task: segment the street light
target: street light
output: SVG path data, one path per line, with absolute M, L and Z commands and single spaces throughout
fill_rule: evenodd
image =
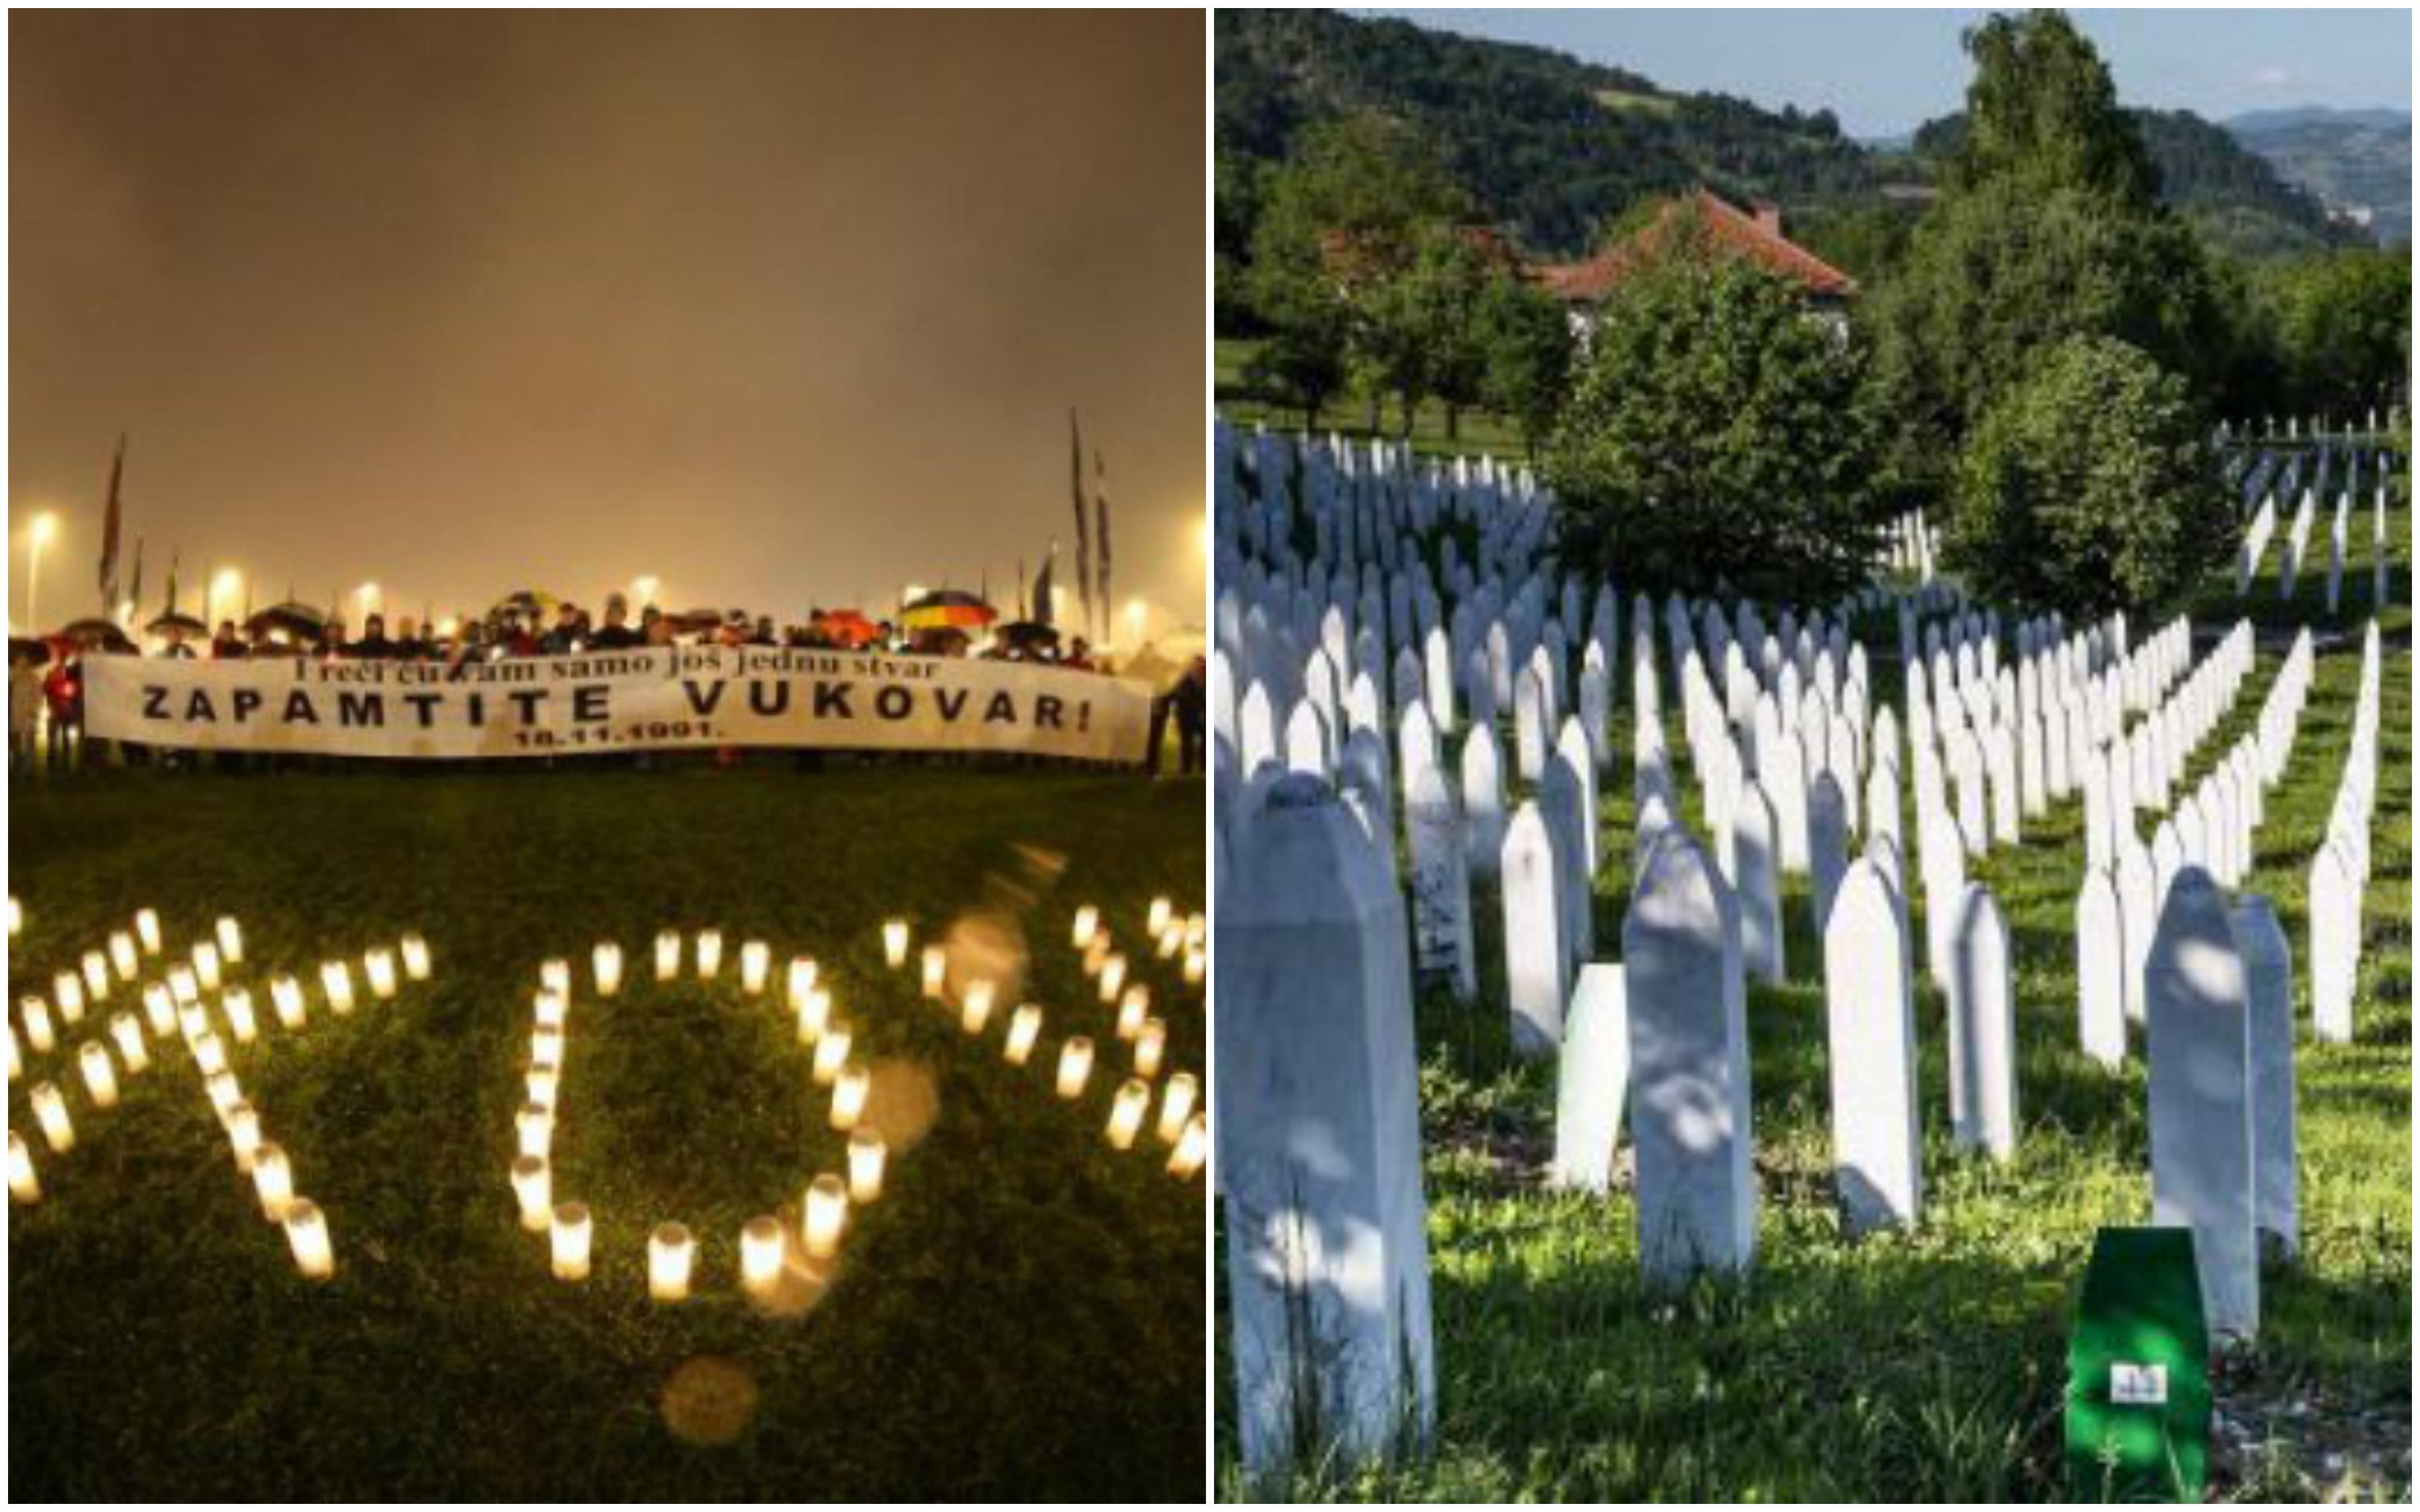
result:
M 29 551 L 26 608 L 27 627 L 30 634 L 39 634 L 38 599 L 39 567 L 41 550 L 55 535 L 57 527 L 56 516 L 44 512 L 33 517 L 29 529 Z
M 239 570 L 228 567 L 220 569 L 210 579 L 206 598 L 204 621 L 214 630 L 218 623 L 218 606 L 223 603 L 232 608 L 238 602 L 241 585 L 241 575 Z
M 1126 616 L 1129 623 L 1129 632 L 1132 643 L 1139 646 L 1142 642 L 1148 609 L 1143 598 L 1138 597 L 1130 600 L 1126 608 Z
M 376 581 L 366 581 L 356 590 L 356 596 L 360 606 L 359 618 L 365 620 L 372 613 L 379 600 L 380 587 Z
M 635 607 L 642 609 L 654 603 L 660 587 L 660 579 L 654 575 L 645 575 L 637 578 L 632 581 L 631 586 Z

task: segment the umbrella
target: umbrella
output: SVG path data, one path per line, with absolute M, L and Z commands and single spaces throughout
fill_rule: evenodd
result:
M 997 627 L 994 633 L 997 640 L 1016 649 L 1048 648 L 1057 646 L 1061 639 L 1060 631 L 1054 626 L 1032 621 L 1017 621 L 1004 624 Z
M 563 602 L 558 596 L 542 591 L 524 589 L 507 595 L 496 605 L 490 614 L 513 613 L 525 617 L 551 615 Z
M 900 623 L 910 631 L 953 627 L 970 630 L 986 627 L 998 620 L 998 612 L 975 594 L 960 591 L 943 590 L 928 594 L 903 607 Z
M 250 617 L 245 624 L 246 634 L 256 639 L 282 632 L 289 639 L 315 639 L 321 633 L 327 623 L 325 614 L 312 607 L 290 599 L 261 610 Z
M 60 637 L 85 650 L 98 649 L 115 653 L 131 653 L 135 649 L 132 642 L 119 626 L 111 621 L 100 618 L 86 618 L 70 623 L 59 632 Z
M 961 656 L 970 643 L 971 638 L 966 630 L 954 625 L 938 625 L 912 631 L 911 642 L 912 648 L 923 655 Z
M 196 617 L 172 609 L 163 612 L 147 625 L 145 628 L 147 634 L 162 635 L 174 628 L 189 635 L 207 634 L 209 626 Z
M 880 628 L 858 610 L 843 609 L 817 613 L 811 623 L 811 629 L 834 643 L 847 649 L 855 649 L 880 639 Z

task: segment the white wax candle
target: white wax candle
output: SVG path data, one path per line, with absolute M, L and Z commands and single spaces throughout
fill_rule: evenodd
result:
M 1115 1096 L 1107 1132 L 1109 1140 L 1113 1148 L 1120 1150 L 1130 1149 L 1148 1112 L 1152 1096 L 1149 1084 L 1138 1078 L 1123 1083 Z
M 994 1006 L 996 992 L 994 984 L 986 980 L 978 979 L 969 983 L 963 994 L 961 1007 L 961 1027 L 969 1034 L 982 1034 L 986 1027 Z
M 250 1044 L 257 1039 L 257 1024 L 250 993 L 242 987 L 233 987 L 224 993 L 221 1001 L 222 1011 L 237 1042 L 240 1044 Z
M 847 1188 L 839 1177 L 828 1174 L 816 1177 L 807 1191 L 803 1204 L 803 1235 L 808 1255 L 814 1259 L 830 1259 L 836 1254 L 845 1226 L 849 1203 Z
M 874 1202 L 881 1196 L 887 1163 L 887 1144 L 879 1134 L 867 1130 L 860 1130 L 850 1134 L 848 1194 L 852 1203 L 862 1205 Z
M 8 1174 L 9 1190 L 13 1201 L 29 1205 L 39 1201 L 42 1194 L 39 1180 L 28 1146 L 17 1133 L 12 1130 L 8 1134 Z
M 905 964 L 910 943 L 910 931 L 908 921 L 893 919 L 883 926 L 883 939 L 887 964 L 895 969 Z
M 1180 1139 L 1185 1125 L 1194 1110 L 1199 1095 L 1199 1081 L 1189 1073 L 1178 1072 L 1170 1077 L 1165 1085 L 1156 1133 L 1161 1143 L 1172 1145 Z
M 851 1032 L 842 1028 L 829 1028 L 816 1044 L 813 1064 L 814 1078 L 816 1085 L 828 1087 L 834 1085 L 848 1059 L 851 1043 Z
M 1072 943 L 1075 948 L 1081 949 L 1091 946 L 1095 936 L 1099 923 L 1099 910 L 1095 905 L 1086 904 L 1078 909 L 1075 916 Z
M 678 975 L 682 946 L 682 937 L 676 931 L 661 931 L 655 939 L 654 959 L 656 980 L 659 982 L 671 981 Z
M 1171 1175 L 1182 1180 L 1188 1179 L 1200 1171 L 1207 1160 L 1209 1149 L 1206 1122 L 1198 1115 L 1187 1123 L 1167 1167 Z
M 234 917 L 221 917 L 216 921 L 214 928 L 219 951 L 227 964 L 241 964 L 244 960 L 243 938 L 240 922 Z
M 698 933 L 695 945 L 695 962 L 697 978 L 701 980 L 712 980 L 719 975 L 722 953 L 722 937 L 719 929 L 705 929 Z
M 354 990 L 349 963 L 342 961 L 330 961 L 323 964 L 320 972 L 323 989 L 333 1010 L 341 1014 L 349 1012 L 354 1005 Z
M 334 1272 L 334 1260 L 326 1221 L 316 1205 L 307 1198 L 297 1197 L 289 1203 L 285 1220 L 285 1229 L 298 1267 L 303 1276 L 316 1281 L 331 1278 Z
M 137 912 L 134 919 L 137 936 L 146 954 L 156 955 L 163 950 L 163 937 L 156 910 L 146 908 Z
M 574 1283 L 584 1282 L 590 1274 L 593 1222 L 588 1207 L 579 1203 L 562 1203 L 553 1210 L 551 1232 L 552 1271 L 557 1279 Z
M 392 951 L 383 948 L 368 950 L 365 958 L 365 974 L 373 996 L 380 1000 L 393 999 L 397 990 L 396 964 Z
M 265 1219 L 283 1223 L 294 1196 L 290 1161 L 280 1146 L 264 1141 L 255 1152 L 252 1170 L 256 1193 Z
M 406 976 L 413 981 L 427 981 L 431 974 L 431 960 L 429 949 L 425 939 L 417 933 L 404 935 L 401 944 L 401 953 Z
M 551 1227 L 552 1211 L 551 1165 L 544 1156 L 522 1154 L 514 1161 L 511 1175 L 522 1227 L 532 1234 L 547 1232 Z
M 750 1299 L 761 1302 L 770 1301 L 779 1289 L 787 1257 L 786 1231 L 779 1219 L 763 1215 L 748 1221 L 741 1235 L 742 1287 Z
M 1073 1100 L 1081 1096 L 1089 1081 L 1094 1059 L 1093 1042 L 1088 1038 L 1077 1037 L 1066 1041 L 1060 1059 L 1056 1086 L 1057 1094 L 1063 1099 Z
M 79 1068 L 90 1100 L 97 1108 L 105 1109 L 116 1107 L 118 1100 L 118 1087 L 114 1064 L 105 1046 L 97 1041 L 87 1041 L 80 1046 L 78 1054 Z
M 307 1008 L 302 985 L 290 975 L 281 974 L 271 979 L 270 986 L 272 1008 L 281 1026 L 289 1030 L 301 1029 L 307 1021 Z
M 64 1098 L 55 1084 L 47 1081 L 36 1085 L 30 1091 L 29 1101 L 45 1139 L 54 1152 L 64 1153 L 73 1149 L 75 1134 Z
M 1038 1040 L 1044 1019 L 1043 1011 L 1038 1006 L 1028 1004 L 1019 1007 L 1012 1015 L 1004 1051 L 1004 1058 L 1011 1064 L 1020 1066 L 1027 1064 Z
M 922 954 L 922 980 L 923 996 L 937 1000 L 943 998 L 947 967 L 947 953 L 940 946 L 926 946 Z
M 743 992 L 750 995 L 760 995 L 768 985 L 770 963 L 769 947 L 764 942 L 752 940 L 743 944 L 741 951 L 741 976 Z
M 689 1297 L 696 1246 L 690 1231 L 680 1223 L 668 1223 L 659 1226 L 649 1237 L 649 1289 L 651 1299 L 659 1304 L 679 1304 Z
M 830 1119 L 832 1129 L 843 1132 L 854 1129 L 863 1115 L 870 1091 L 870 1074 L 862 1065 L 851 1065 L 842 1070 L 834 1084 Z
M 610 997 L 618 995 L 622 981 L 623 963 L 621 949 L 617 943 L 604 941 L 595 946 L 591 956 L 596 989 L 600 996 Z
M 139 1019 L 131 1012 L 119 1012 L 110 1022 L 110 1033 L 129 1073 L 139 1073 L 147 1069 L 149 1062 L 147 1047 Z
M 222 983 L 222 963 L 219 949 L 214 943 L 203 942 L 194 946 L 192 955 L 193 969 L 202 991 L 218 991 Z

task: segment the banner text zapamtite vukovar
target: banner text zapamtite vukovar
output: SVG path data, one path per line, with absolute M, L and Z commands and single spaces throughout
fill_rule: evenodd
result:
M 192 662 L 95 655 L 85 660 L 86 733 L 93 737 L 172 748 L 431 759 L 564 755 L 596 751 L 762 747 L 1021 753 L 1135 764 L 1146 757 L 1152 693 L 1142 683 L 1034 664 L 781 648 L 680 647 L 608 652 L 448 667 L 434 662 L 290 658 Z

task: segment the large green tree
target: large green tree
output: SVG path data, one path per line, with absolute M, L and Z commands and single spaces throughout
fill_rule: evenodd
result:
M 1571 396 L 1545 456 L 1545 474 L 1558 494 L 1565 551 L 1642 589 L 1733 592 L 1802 604 L 1827 600 L 1864 579 L 1885 513 L 1874 483 L 1874 427 L 1862 403 L 1860 354 L 1788 284 L 1744 263 L 1682 254 L 1632 276 L 1603 307 Z
M 1485 371 L 1481 390 L 1484 404 L 1519 424 L 1533 459 L 1559 415 L 1569 388 L 1575 352 L 1574 332 L 1562 303 L 1512 270 L 1500 268 L 1489 280 L 1481 297 L 1480 317 L 1485 350 Z
M 2406 244 L 2392 250 L 2349 250 L 2298 259 L 2273 270 L 2269 301 L 2278 356 L 2290 389 L 2284 402 L 2294 410 L 2358 417 L 2373 405 L 2381 410 L 2400 399 L 2408 385 L 2412 312 L 2410 247 Z
M 1955 509 L 1945 540 L 1945 560 L 1980 597 L 2084 617 L 2164 604 L 2191 587 L 2232 548 L 2236 521 L 2208 442 L 2209 422 L 2182 381 L 2125 343 L 2106 337 L 2070 337 L 2045 353 L 2032 373 L 2009 387 L 1982 417 L 1958 465 Z

